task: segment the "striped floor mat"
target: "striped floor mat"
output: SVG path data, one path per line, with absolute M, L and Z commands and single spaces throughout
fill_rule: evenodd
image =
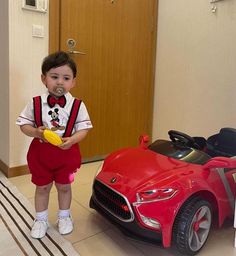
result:
M 34 210 L 30 202 L 18 191 L 16 187 L 12 184 L 0 172 L 0 256 L 4 255 L 18 255 L 16 256 L 27 255 L 32 256 L 36 255 L 45 256 L 49 255 L 54 256 L 77 256 L 79 255 L 75 250 L 69 241 L 65 240 L 53 227 L 49 227 L 47 234 L 43 239 L 34 239 L 30 237 L 30 230 L 34 217 Z

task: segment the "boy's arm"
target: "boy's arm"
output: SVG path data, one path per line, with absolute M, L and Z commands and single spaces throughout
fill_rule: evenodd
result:
M 38 138 L 42 140 L 44 140 L 43 134 L 43 130 L 44 131 L 46 127 L 42 126 L 38 127 L 37 128 L 32 126 L 28 124 L 26 124 L 21 126 L 20 127 L 21 131 L 26 135 L 30 137 Z
M 67 149 L 71 147 L 74 144 L 76 144 L 83 140 L 86 136 L 88 132 L 89 129 L 83 129 L 85 130 L 80 130 L 76 132 L 70 137 L 68 137 L 62 138 L 63 142 L 59 147 L 63 149 Z
M 86 136 L 88 132 L 88 129 L 83 129 L 85 130 L 81 130 L 74 133 L 71 137 L 72 141 L 73 139 L 73 144 L 78 143 L 83 140 Z

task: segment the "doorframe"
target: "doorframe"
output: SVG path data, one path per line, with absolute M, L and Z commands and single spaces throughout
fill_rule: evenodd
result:
M 51 53 L 59 50 L 60 48 L 60 19 L 61 1 L 59 0 L 50 0 L 49 3 L 49 53 Z

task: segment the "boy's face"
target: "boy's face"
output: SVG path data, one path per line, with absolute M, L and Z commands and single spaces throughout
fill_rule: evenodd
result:
M 73 73 L 70 67 L 66 65 L 50 69 L 46 74 L 46 75 L 41 74 L 41 79 L 47 88 L 50 94 L 56 96 L 54 97 L 59 97 L 65 94 L 71 90 L 75 85 L 75 78 L 73 77 Z

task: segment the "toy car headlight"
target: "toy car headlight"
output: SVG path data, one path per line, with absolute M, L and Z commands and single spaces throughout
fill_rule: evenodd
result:
M 137 201 L 137 203 L 148 203 L 158 201 L 167 200 L 173 197 L 178 191 L 177 189 L 171 188 L 165 188 L 161 189 L 156 189 L 145 191 L 138 192 L 136 195 Z

